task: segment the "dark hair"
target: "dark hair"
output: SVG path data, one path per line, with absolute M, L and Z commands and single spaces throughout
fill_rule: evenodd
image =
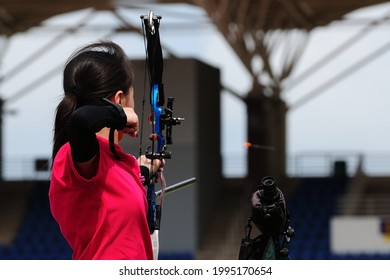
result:
M 63 74 L 63 84 L 64 96 L 57 107 L 55 117 L 52 156 L 53 161 L 59 149 L 69 140 L 66 133 L 66 125 L 73 111 L 84 105 L 103 105 L 103 98 L 111 96 L 121 89 L 127 95 L 129 88 L 133 85 L 134 73 L 130 61 L 120 46 L 110 41 L 101 41 L 86 46 L 78 50 L 70 57 L 65 66 Z

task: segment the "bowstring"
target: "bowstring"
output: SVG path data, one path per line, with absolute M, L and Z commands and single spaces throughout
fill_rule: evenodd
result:
M 139 144 L 139 163 L 141 163 L 141 161 L 140 157 L 142 156 L 143 150 L 142 146 L 143 144 L 143 140 L 144 120 L 145 111 L 146 93 L 146 85 L 147 71 L 147 67 L 145 67 L 144 74 L 143 94 L 143 97 L 141 102 L 142 106 L 141 116 L 140 131 L 141 129 Z M 146 66 L 148 63 L 148 57 L 146 41 L 145 30 L 144 22 L 142 19 L 142 33 L 144 41 L 144 44 L 146 56 Z M 150 81 L 150 77 L 149 75 L 149 79 Z

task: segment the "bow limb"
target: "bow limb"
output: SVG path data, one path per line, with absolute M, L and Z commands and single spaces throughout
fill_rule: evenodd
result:
M 160 41 L 159 28 L 160 24 L 161 16 L 157 16 L 150 12 L 147 18 L 144 18 L 144 25 L 146 26 L 147 48 L 148 64 L 151 82 L 153 84 L 162 84 L 163 70 L 163 60 L 162 49 Z M 160 99 L 163 103 L 164 98 Z M 162 103 L 160 106 L 164 105 Z

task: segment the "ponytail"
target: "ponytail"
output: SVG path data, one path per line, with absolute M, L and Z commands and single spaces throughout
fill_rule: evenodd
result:
M 68 143 L 68 137 L 66 131 L 66 125 L 71 115 L 76 108 L 77 102 L 77 96 L 74 94 L 66 94 L 62 100 L 57 107 L 56 111 L 54 127 L 53 147 L 52 154 L 52 159 L 53 161 L 59 150 L 67 141 Z

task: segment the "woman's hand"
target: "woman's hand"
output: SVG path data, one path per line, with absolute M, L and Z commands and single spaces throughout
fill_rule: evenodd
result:
M 165 164 L 165 160 L 163 159 L 153 159 L 153 167 L 152 164 L 152 160 L 147 158 L 145 155 L 143 155 L 138 158 L 138 160 L 139 164 L 145 166 L 149 169 L 150 175 L 151 176 L 155 174 L 157 172 L 163 171 L 163 168 Z
M 123 131 L 122 132 L 131 136 L 132 137 L 138 137 L 138 132 L 139 128 L 138 123 L 139 123 L 137 114 L 135 112 L 133 108 L 127 107 L 123 107 L 123 109 L 127 117 L 127 123 L 125 128 L 121 130 Z

